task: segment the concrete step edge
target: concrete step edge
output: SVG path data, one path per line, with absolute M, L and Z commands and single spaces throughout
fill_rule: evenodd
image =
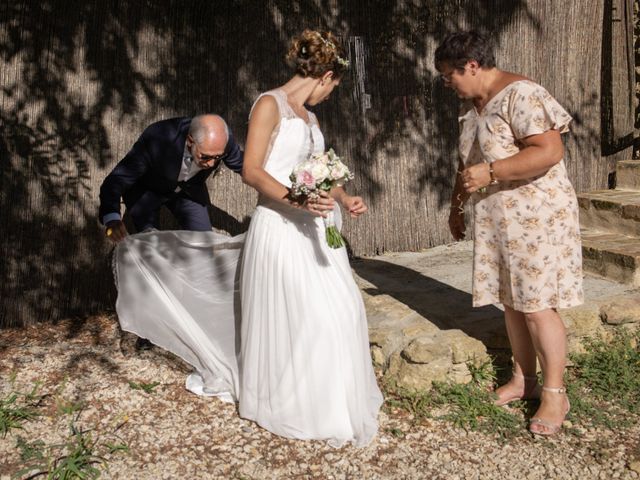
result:
M 601 191 L 582 193 L 577 195 L 581 216 L 586 220 L 589 216 L 589 212 L 597 213 L 598 216 L 611 220 L 614 217 L 618 217 L 623 220 L 627 220 L 628 225 L 634 225 L 640 221 L 640 192 L 624 190 L 610 190 L 606 191 Z M 595 217 L 585 226 L 593 228 L 597 227 Z M 636 232 L 628 232 L 628 234 L 632 234 Z M 625 195 L 630 193 L 633 195 Z M 618 233 L 625 233 L 621 231 Z
M 600 231 L 582 229 L 582 244 L 583 266 L 585 271 L 619 282 L 636 286 L 640 286 L 640 238 Z

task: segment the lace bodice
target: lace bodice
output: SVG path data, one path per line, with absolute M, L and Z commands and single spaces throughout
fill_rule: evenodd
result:
M 288 103 L 286 93 L 279 89 L 263 93 L 256 99 L 256 103 L 262 96 L 269 95 L 276 100 L 280 115 L 280 121 L 272 133 L 265 159 L 264 169 L 278 181 L 288 187 L 292 184 L 288 177 L 296 164 L 307 159 L 311 154 L 323 152 L 325 147 L 324 139 L 316 118 L 312 112 L 307 111 L 309 120 L 308 122 L 296 114 Z

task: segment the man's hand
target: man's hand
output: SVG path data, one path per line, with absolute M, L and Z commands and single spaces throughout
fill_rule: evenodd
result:
M 464 212 L 458 207 L 452 207 L 450 211 L 449 220 L 449 227 L 452 235 L 456 241 L 463 240 L 465 237 L 466 225 L 465 227 Z
M 108 239 L 110 240 L 115 244 L 116 244 L 123 240 L 128 234 L 123 222 L 120 220 L 114 220 L 109 222 L 105 226 L 105 233 Z

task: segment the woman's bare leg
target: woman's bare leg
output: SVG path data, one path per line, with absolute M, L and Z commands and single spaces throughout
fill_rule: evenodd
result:
M 553 309 L 549 309 L 538 312 L 523 314 L 542 370 L 545 388 L 563 388 L 563 380 L 566 363 L 566 331 L 560 315 Z M 534 417 L 554 425 L 560 425 L 566 414 L 569 405 L 566 395 L 542 390 L 541 403 Z M 539 424 L 532 424 L 531 431 L 548 431 L 549 429 Z
M 532 378 L 536 376 L 536 351 L 533 344 L 524 314 L 505 305 L 505 319 L 508 336 L 512 350 L 514 361 L 514 374 L 510 380 L 495 391 L 498 396 L 497 404 L 503 404 L 510 399 L 529 397 L 532 395 L 537 395 L 536 389 L 537 381 Z

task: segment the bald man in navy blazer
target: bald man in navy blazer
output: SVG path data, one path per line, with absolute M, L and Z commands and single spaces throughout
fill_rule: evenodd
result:
M 157 228 L 160 206 L 166 206 L 178 220 L 182 229 L 198 231 L 210 231 L 212 227 L 207 210 L 210 200 L 205 180 L 219 168 L 222 162 L 234 172 L 240 173 L 243 165 L 243 154 L 225 121 L 219 115 L 207 114 L 191 118 L 183 117 L 159 121 L 147 127 L 131 149 L 106 178 L 100 188 L 99 219 L 104 226 L 107 237 L 115 243 L 120 242 L 128 233 L 121 219 L 120 202 L 122 197 L 138 233 L 150 228 Z

